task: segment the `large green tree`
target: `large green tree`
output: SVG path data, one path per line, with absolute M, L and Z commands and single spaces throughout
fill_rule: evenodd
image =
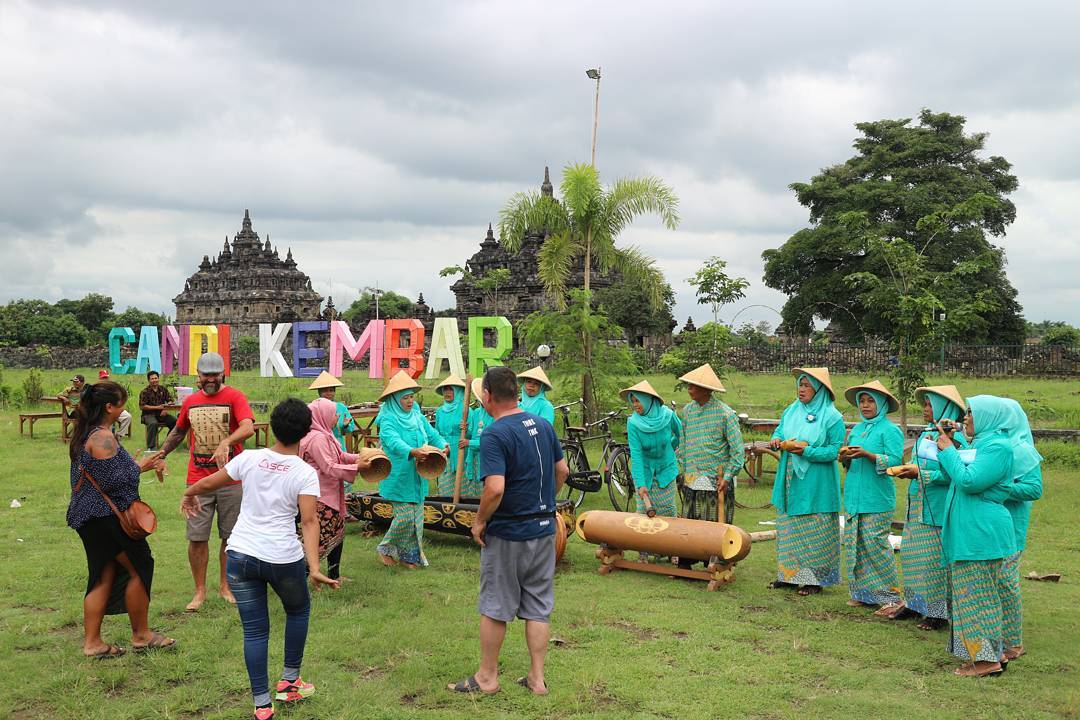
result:
M 560 199 L 538 192 L 518 193 L 511 197 L 500 213 L 499 229 L 500 241 L 510 252 L 517 252 L 529 230 L 544 230 L 547 234 L 539 253 L 539 275 L 549 295 L 560 310 L 566 307 L 567 292 L 574 269 L 580 263 L 583 268 L 584 312 L 588 314 L 592 305 L 591 276 L 594 266 L 601 271 L 618 270 L 626 280 L 644 289 L 653 309 L 662 306 L 665 281 L 654 260 L 633 246 L 620 247 L 616 245 L 619 236 L 638 216 L 649 213 L 658 215 L 665 226 L 674 230 L 679 221 L 677 195 L 660 179 L 652 176 L 620 179 L 606 189 L 601 185 L 598 171 L 589 164 L 579 163 L 566 166 L 560 185 Z M 581 324 L 582 396 L 594 407 L 591 323 L 584 320 Z
M 383 319 L 408 318 L 412 317 L 414 306 L 413 301 L 408 298 L 393 291 L 373 288 L 369 287 L 364 289 L 361 294 L 347 309 L 342 312 L 342 317 L 350 324 L 362 323 L 376 317 L 376 296 L 378 296 L 378 318 Z
M 856 155 L 843 163 L 827 168 L 807 182 L 791 184 L 800 203 L 809 209 L 811 226 L 796 232 L 781 248 L 764 251 L 766 285 L 790 295 L 782 314 L 787 330 L 809 335 L 815 317 L 836 322 L 849 338 L 876 336 L 894 340 L 899 332 L 894 301 L 902 296 L 918 304 L 924 315 L 932 305 L 941 305 L 948 323 L 938 329 L 938 341 L 1014 343 L 1023 342 L 1024 325 L 1015 290 L 1006 276 L 1004 252 L 990 242 L 990 237 L 1002 237 L 1017 211 L 1007 196 L 1019 186 L 1004 157 L 983 155 L 987 133 L 964 133 L 964 117 L 923 110 L 915 124 L 910 118 L 857 124 Z M 919 260 L 918 271 L 903 279 L 896 259 Z M 868 282 L 868 275 L 886 281 L 874 288 Z M 907 245 L 910 254 L 891 247 L 894 242 Z M 925 325 L 921 318 L 913 326 Z

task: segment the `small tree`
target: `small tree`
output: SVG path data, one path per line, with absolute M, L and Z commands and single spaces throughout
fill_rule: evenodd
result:
M 42 373 L 36 368 L 32 368 L 23 382 L 22 386 L 23 396 L 27 405 L 35 405 L 39 403 L 44 394 L 42 383 Z
M 593 395 L 582 397 L 590 409 L 600 410 L 611 405 L 624 381 L 639 371 L 627 346 L 622 342 L 624 330 L 608 319 L 602 308 L 589 310 L 585 302 L 586 294 L 581 290 L 571 290 L 568 294 L 568 302 L 564 310 L 554 309 L 532 313 L 521 323 L 521 333 L 527 346 L 534 347 L 544 343 L 555 348 L 552 358 L 553 371 L 564 377 L 574 378 L 581 377 L 586 371 L 582 343 L 585 336 L 596 341 L 593 348 Z
M 745 290 L 749 285 L 748 281 L 742 277 L 733 278 L 728 276 L 725 271 L 727 262 L 715 256 L 706 260 L 703 265 L 687 282 L 696 288 L 698 304 L 708 304 L 712 311 L 714 323 L 719 324 L 719 311 L 722 306 L 728 304 L 745 297 Z

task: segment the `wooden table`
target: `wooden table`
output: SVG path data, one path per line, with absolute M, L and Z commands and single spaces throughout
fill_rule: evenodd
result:
M 354 453 L 361 447 L 378 447 L 378 437 L 373 428 L 375 419 L 379 411 L 379 405 L 366 404 L 358 406 L 350 406 L 349 410 L 359 429 L 345 435 L 347 452 Z M 366 425 L 360 421 L 367 419 Z

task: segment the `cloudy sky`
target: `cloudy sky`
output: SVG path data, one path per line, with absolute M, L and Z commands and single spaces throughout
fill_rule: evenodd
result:
M 317 290 L 343 306 L 375 282 L 443 308 L 454 300 L 438 270 L 470 256 L 509 195 L 539 185 L 544 167 L 589 160 L 594 87 L 583 70 L 602 65 L 598 166 L 605 178 L 656 173 L 670 182 L 681 198 L 682 225 L 673 233 L 646 219 L 621 238 L 654 255 L 677 292 L 677 319 L 708 317 L 685 282 L 706 256 L 719 255 L 752 283 L 746 300 L 723 315 L 776 323 L 776 313 L 785 298 L 762 285 L 761 250 L 778 246 L 808 219 L 786 186 L 850 156 L 856 121 L 916 115 L 922 107 L 965 115 L 969 131 L 989 131 L 988 151 L 1008 158 L 1019 178 L 1018 218 L 1004 240 L 1009 272 L 1029 319 L 1080 321 L 1080 57 L 1074 48 L 1080 13 L 1075 3 L 813 2 L 546 2 L 340 3 L 101 2 L 82 4 L 0 0 L 0 299 L 80 297 L 90 291 L 110 293 L 118 303 L 173 314 L 171 300 L 206 253 L 217 253 L 250 207 L 256 231 L 295 256 Z

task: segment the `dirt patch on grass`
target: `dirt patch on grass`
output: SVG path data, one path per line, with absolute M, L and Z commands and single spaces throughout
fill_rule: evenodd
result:
M 658 638 L 659 634 L 655 631 L 636 625 L 627 621 L 618 620 L 608 624 L 609 625 L 628 632 L 640 642 L 652 641 Z
M 57 612 L 56 608 L 41 606 L 30 604 L 17 604 L 12 606 L 15 609 L 22 610 L 34 613 L 50 613 Z

